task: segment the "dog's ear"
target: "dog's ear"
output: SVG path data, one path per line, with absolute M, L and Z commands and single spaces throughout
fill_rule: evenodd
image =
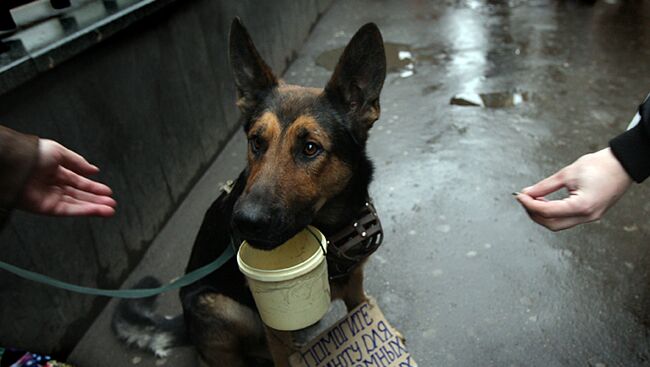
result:
M 328 99 L 341 109 L 350 117 L 354 124 L 353 128 L 358 137 L 365 141 L 368 131 L 379 117 L 380 113 L 379 99 L 386 73 L 386 59 L 382 36 L 377 26 L 373 23 L 368 23 L 359 29 L 346 47 L 340 58 L 333 74 L 325 89 Z
M 237 106 L 243 111 L 247 111 L 255 107 L 273 87 L 277 86 L 278 82 L 272 71 L 259 54 L 253 43 L 251 37 L 239 18 L 238 17 L 233 20 L 231 25 L 229 41 L 229 53 L 231 66 L 238 95 Z

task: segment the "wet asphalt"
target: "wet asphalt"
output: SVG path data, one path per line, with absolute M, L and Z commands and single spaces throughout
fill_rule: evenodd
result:
M 371 258 L 366 271 L 366 291 L 377 299 L 388 319 L 405 335 L 409 349 L 420 366 L 650 366 L 650 340 L 647 333 L 650 320 L 650 192 L 647 185 L 634 185 L 603 220 L 559 233 L 550 232 L 532 223 L 510 194 L 558 170 L 581 155 L 606 147 L 609 139 L 623 131 L 650 88 L 650 1 L 607 0 L 590 4 L 573 1 L 339 1 L 324 15 L 284 77 L 290 83 L 322 87 L 330 76 L 331 59 L 363 23 L 377 22 L 392 53 L 391 69 L 382 94 L 382 116 L 370 132 L 369 153 L 377 168 L 371 191 L 385 230 L 385 245 Z M 133 354 L 110 340 L 105 320 L 95 325 L 95 341 L 73 353 L 72 360 L 86 361 L 94 343 L 133 363 Z M 243 163 L 242 137 L 238 135 L 215 164 L 236 173 Z M 451 104 L 452 97 L 474 97 L 483 93 L 484 107 Z M 178 356 L 157 365 L 192 365 L 191 352 L 185 351 L 186 358 Z M 206 190 L 187 199 L 202 203 L 213 192 Z M 171 263 L 188 254 L 184 255 L 144 264 Z M 343 308 L 339 303 L 330 318 L 342 317 Z

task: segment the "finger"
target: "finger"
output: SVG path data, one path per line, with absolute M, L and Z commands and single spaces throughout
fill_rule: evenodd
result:
M 545 218 L 540 216 L 529 214 L 532 220 L 541 225 L 553 231 L 558 231 L 570 228 L 580 224 L 590 222 L 594 220 L 589 217 L 582 216 L 561 218 Z
M 559 218 L 566 217 L 583 216 L 584 214 L 580 206 L 576 204 L 577 196 L 573 195 L 567 199 L 559 200 L 553 200 L 549 201 L 545 200 L 539 200 L 525 194 L 521 194 L 517 196 L 517 200 L 532 214 L 546 218 Z
M 116 201 L 112 198 L 108 196 L 104 195 L 98 195 L 83 191 L 70 186 L 64 186 L 64 193 L 69 196 L 84 202 L 106 205 L 112 207 L 116 207 Z
M 115 208 L 105 205 L 85 202 L 66 195 L 62 199 L 55 207 L 52 214 L 60 216 L 92 216 L 109 217 L 115 214 Z
M 74 187 L 80 190 L 99 195 L 112 195 L 112 190 L 108 186 L 98 182 L 91 180 L 63 167 L 59 167 L 57 173 L 57 177 L 61 182 L 62 184 Z
M 90 175 L 95 174 L 100 171 L 98 167 L 89 163 L 84 157 L 77 153 L 63 146 L 60 146 L 62 156 L 62 160 L 61 165 L 66 168 L 74 172 L 84 175 Z
M 522 193 L 526 194 L 532 197 L 542 197 L 554 192 L 564 187 L 564 183 L 561 176 L 560 171 L 551 176 L 546 178 L 532 186 L 522 189 Z

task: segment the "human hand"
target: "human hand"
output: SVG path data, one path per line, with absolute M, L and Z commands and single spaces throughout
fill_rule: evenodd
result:
M 17 208 L 39 214 L 62 216 L 101 216 L 106 217 L 114 215 L 116 203 L 110 196 L 113 192 L 108 186 L 91 180 L 83 176 L 95 174 L 100 171 L 97 167 L 87 162 L 83 157 L 52 140 L 40 139 L 38 158 L 31 175 L 28 179 L 17 203 Z
M 631 179 L 609 148 L 582 156 L 578 160 L 549 177 L 532 186 L 526 188 L 517 194 L 517 199 L 524 207 L 533 221 L 554 231 L 566 229 L 582 223 L 590 222 L 600 219 L 609 208 L 614 205 L 632 183 Z M 548 201 L 543 197 L 562 188 L 566 188 L 569 193 L 569 197 L 559 200 Z

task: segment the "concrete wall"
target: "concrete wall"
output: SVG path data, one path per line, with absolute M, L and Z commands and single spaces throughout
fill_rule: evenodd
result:
M 82 154 L 102 169 L 98 179 L 112 186 L 119 206 L 117 215 L 110 219 L 55 219 L 15 213 L 9 225 L 0 235 L 0 259 L 70 282 L 97 287 L 119 287 L 166 220 L 233 132 L 238 130 L 234 91 L 227 59 L 227 36 L 231 19 L 238 14 L 248 27 L 262 54 L 278 73 L 285 68 L 330 0 L 229 1 L 209 0 L 186 0 L 173 3 L 12 91 L 0 97 L 0 123 L 18 130 L 57 140 Z M 0 273 L 0 346 L 15 346 L 61 355 L 68 353 L 103 306 L 107 299 L 72 294 L 22 280 L 6 273 Z

